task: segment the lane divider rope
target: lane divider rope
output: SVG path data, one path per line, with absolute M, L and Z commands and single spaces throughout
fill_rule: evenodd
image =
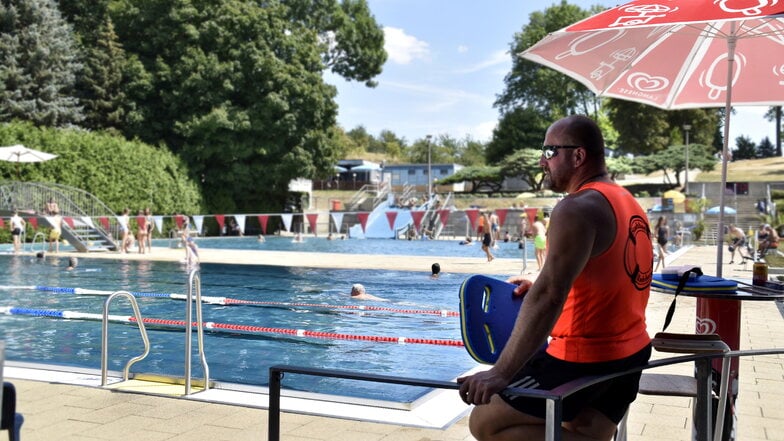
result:
M 338 340 L 350 340 L 405 344 L 419 344 L 464 347 L 462 340 L 434 339 L 347 334 L 297 329 L 277 328 L 214 322 L 204 322 L 204 328 L 214 332 L 242 333 L 247 334 L 278 334 L 302 337 Z M 0 314 L 70 319 L 75 320 L 103 321 L 102 314 L 63 310 L 56 310 L 8 306 L 0 308 Z M 143 323 L 170 329 L 185 329 L 187 322 L 180 320 L 149 318 L 143 318 Z M 133 324 L 137 321 L 134 316 L 109 315 L 108 320 L 116 323 Z M 191 326 L 195 328 L 197 323 L 192 321 Z
M 262 301 L 245 300 L 219 296 L 202 296 L 202 303 L 226 306 L 271 306 L 319 308 L 370 311 L 381 311 L 408 314 L 414 314 L 437 315 L 443 317 L 459 317 L 459 312 L 446 310 L 433 310 L 405 309 L 367 305 L 339 305 Z M 106 296 L 111 295 L 113 291 L 78 288 L 41 286 L 18 286 L 17 289 L 32 289 L 40 291 L 81 295 L 99 295 Z M 177 300 L 187 300 L 186 294 L 145 292 L 130 292 L 133 296 L 142 297 L 167 298 Z

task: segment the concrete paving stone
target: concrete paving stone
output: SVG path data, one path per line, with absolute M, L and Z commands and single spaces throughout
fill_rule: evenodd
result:
M 149 419 L 134 415 L 124 415 L 114 420 L 89 429 L 83 432 L 85 435 L 107 439 L 137 439 L 136 433 L 150 433 L 150 439 L 165 439 L 171 435 L 164 432 L 150 429 L 149 424 Z
M 266 418 L 262 422 L 261 414 L 266 412 L 260 410 L 234 407 L 234 412 L 223 415 L 219 418 L 213 421 L 211 424 L 219 427 L 225 427 L 243 429 L 257 426 L 261 427 L 263 425 L 266 429 Z
M 119 419 L 130 416 L 134 416 L 139 419 L 138 414 L 143 413 L 149 410 L 151 406 L 142 406 L 131 403 L 121 403 L 110 405 L 104 408 L 96 409 L 94 411 L 82 414 L 78 418 L 83 421 L 99 423 L 104 424 L 111 423 Z
M 135 404 L 142 403 L 149 408 L 137 414 L 141 416 L 165 420 L 174 418 L 180 416 L 188 415 L 198 417 L 200 412 L 209 412 L 209 405 L 205 403 L 192 402 L 188 400 L 164 399 L 164 401 L 159 401 L 155 406 L 154 402 L 134 402 Z M 216 413 L 220 407 L 216 406 Z
M 669 427 L 675 429 L 690 427 L 687 423 L 689 419 L 683 416 L 671 415 L 667 415 L 659 413 L 650 413 L 652 414 L 635 415 L 635 421 L 648 425 L 660 425 Z
M 32 413 L 28 413 L 23 410 L 29 407 L 27 405 L 22 408 L 18 406 L 16 411 L 25 416 L 25 421 L 23 427 L 27 429 L 42 429 L 52 425 L 58 424 L 64 421 L 70 421 L 70 420 L 83 422 L 89 424 L 98 424 L 94 422 L 87 421 L 83 416 L 94 411 L 90 409 L 74 408 L 66 406 L 52 407 L 48 407 L 44 410 Z
M 679 441 L 691 441 L 692 436 L 690 428 L 689 430 L 671 427 L 659 424 L 646 424 L 640 437 L 630 438 L 629 441 L 646 440 L 656 440 Z
M 77 408 L 82 407 L 86 412 L 95 409 L 78 405 L 78 403 L 85 399 L 82 397 L 76 397 L 72 395 L 58 394 L 52 390 L 49 396 L 45 396 L 36 393 L 32 395 L 32 400 L 25 400 L 30 406 L 21 404 L 18 406 L 21 411 L 31 414 L 48 412 L 49 410 L 67 407 Z M 17 397 L 22 393 L 27 393 L 17 390 Z
M 113 393 L 109 391 L 101 391 L 107 393 L 98 393 L 77 397 L 73 397 L 68 401 L 68 405 L 74 407 L 81 407 L 89 409 L 100 409 L 110 407 L 116 405 L 131 403 L 137 399 L 136 394 L 118 393 Z M 144 406 L 138 405 L 136 405 L 142 407 Z
M 185 413 L 165 420 L 156 419 L 156 420 L 147 420 L 147 427 L 151 430 L 174 434 L 182 434 L 203 426 L 209 425 L 215 420 L 212 418 L 206 419 L 201 416 L 195 416 L 189 413 Z
M 69 436 L 80 436 L 82 432 L 101 426 L 100 424 L 83 421 L 67 420 L 57 420 L 48 425 L 35 424 L 28 426 L 27 418 L 22 427 L 21 438 L 26 441 L 35 440 L 47 441 L 58 440 L 62 437 Z
M 167 441 L 193 441 L 197 440 L 212 441 L 234 441 L 242 434 L 241 430 L 205 425 L 196 429 L 192 429 L 186 432 L 178 434 L 167 439 Z M 259 439 L 264 439 L 259 433 Z

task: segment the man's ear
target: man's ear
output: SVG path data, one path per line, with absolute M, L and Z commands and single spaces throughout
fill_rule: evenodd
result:
M 585 162 L 587 153 L 585 149 L 582 147 L 576 149 L 573 156 L 575 166 L 580 165 Z

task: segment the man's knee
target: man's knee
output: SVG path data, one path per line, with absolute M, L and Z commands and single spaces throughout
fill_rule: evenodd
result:
M 517 434 L 526 433 L 527 430 L 531 430 L 540 431 L 546 420 L 526 414 L 515 409 L 510 406 L 497 395 L 493 395 L 490 404 L 477 406 L 473 409 L 469 419 L 469 428 L 472 435 L 478 440 L 482 441 L 495 439 L 500 433 L 512 430 Z

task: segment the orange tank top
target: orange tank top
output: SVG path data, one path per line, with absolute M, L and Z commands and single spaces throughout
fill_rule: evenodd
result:
M 614 211 L 617 225 L 615 239 L 605 252 L 589 259 L 585 267 L 575 281 L 569 293 L 562 312 L 551 333 L 551 338 L 547 352 L 556 358 L 572 362 L 584 362 L 588 363 L 617 360 L 632 355 L 646 346 L 651 341 L 646 329 L 645 312 L 648 301 L 653 270 L 653 254 L 647 217 L 633 196 L 624 188 L 611 183 L 593 182 L 583 186 L 579 191 L 591 190 L 599 192 L 608 200 Z

